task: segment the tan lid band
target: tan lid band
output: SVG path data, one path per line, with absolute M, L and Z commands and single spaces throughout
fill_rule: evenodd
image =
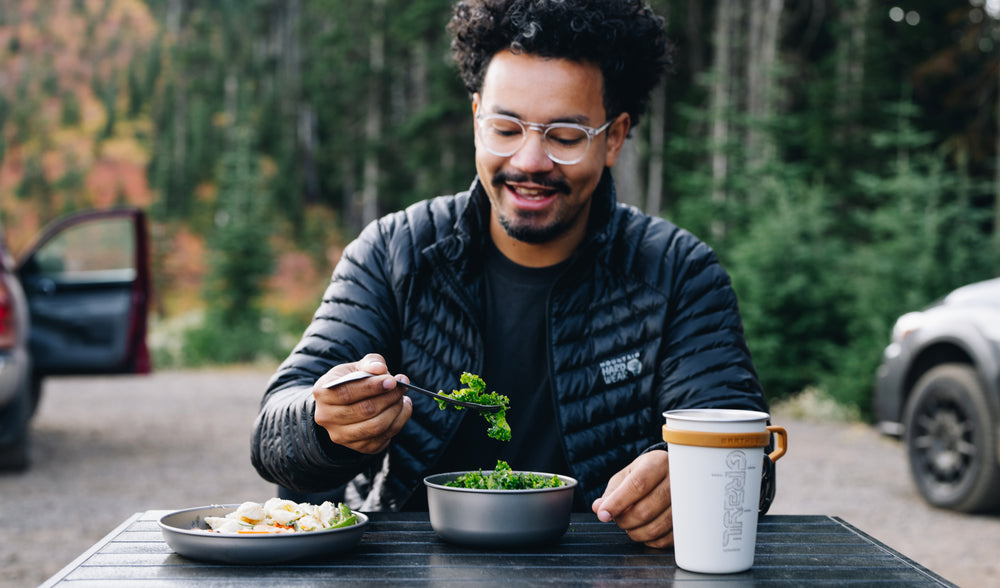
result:
M 771 433 L 769 431 L 738 433 L 708 432 L 674 429 L 664 425 L 662 430 L 664 442 L 676 444 L 702 447 L 725 448 L 749 448 L 764 447 L 768 445 Z

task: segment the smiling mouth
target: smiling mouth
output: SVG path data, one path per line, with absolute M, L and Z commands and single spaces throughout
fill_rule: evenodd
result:
M 542 201 L 553 197 L 561 193 L 569 194 L 571 189 L 568 183 L 562 178 L 541 175 L 534 177 L 524 174 L 505 171 L 500 171 L 493 176 L 492 183 L 498 187 L 503 186 L 513 197 L 525 201 Z
M 518 197 L 530 200 L 540 200 L 548 198 L 556 194 L 555 190 L 547 188 L 534 188 L 512 185 L 508 184 L 507 186 L 510 191 Z
M 531 187 L 512 184 L 504 184 L 505 191 L 512 206 L 521 214 L 537 214 L 548 209 L 560 194 L 559 190 L 544 187 L 532 186 Z

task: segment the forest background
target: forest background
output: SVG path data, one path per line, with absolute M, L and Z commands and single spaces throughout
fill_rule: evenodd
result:
M 474 176 L 471 106 L 451 64 L 446 31 L 452 0 L 0 0 L 0 215 L 11 250 L 20 251 L 47 221 L 74 210 L 130 205 L 145 208 L 152 221 L 155 300 L 151 325 L 155 367 L 277 360 L 286 354 L 308 323 L 344 245 L 375 217 L 421 199 L 466 189 Z M 896 316 L 919 308 L 961 284 L 1000 275 L 1000 8 L 990 0 L 651 0 L 677 46 L 674 72 L 660 88 L 615 170 L 621 200 L 686 227 L 713 246 L 734 279 L 753 356 L 769 397 L 779 400 L 809 389 L 863 415 L 869 410 L 873 376 Z

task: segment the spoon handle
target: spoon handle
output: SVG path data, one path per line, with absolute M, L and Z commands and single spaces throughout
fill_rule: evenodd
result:
M 346 382 L 352 382 L 355 380 L 362 380 L 366 378 L 369 378 L 375 375 L 365 372 L 357 371 L 359 372 L 351 372 L 345 376 L 341 376 L 335 380 L 322 385 L 325 388 L 332 388 Z
M 477 410 L 481 412 L 494 413 L 498 412 L 503 408 L 498 405 L 490 405 L 460 401 L 452 398 L 443 394 L 433 392 L 417 386 L 403 382 L 397 380 L 397 385 L 423 394 L 437 400 L 441 400 L 459 406 Z M 332 388 L 340 384 L 370 377 L 374 375 L 368 372 L 362 371 L 355 371 L 325 384 L 324 387 L 328 388 Z
M 468 402 L 457 400 L 443 394 L 437 393 L 403 382 L 397 382 L 397 384 L 407 389 L 419 392 L 438 400 L 442 400 L 455 405 L 463 407 L 477 410 L 481 412 L 495 413 L 500 411 L 502 407 L 498 405 L 490 405 Z

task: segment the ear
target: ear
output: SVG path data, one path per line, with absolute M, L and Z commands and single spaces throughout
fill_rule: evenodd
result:
M 478 121 L 476 120 L 476 116 L 478 112 L 478 109 L 481 104 L 481 95 L 477 92 L 472 95 L 472 113 L 473 115 L 472 120 L 474 136 L 478 141 L 478 132 L 477 134 Z
M 622 149 L 629 132 L 631 126 L 630 115 L 626 112 L 622 112 L 606 131 L 607 139 L 607 147 L 605 159 L 605 167 L 612 167 L 616 161 Z
M 476 119 L 476 115 L 481 102 L 481 97 L 478 92 L 473 94 L 472 99 L 472 111 L 473 115 L 472 119 L 473 129 L 473 135 L 475 144 L 478 149 L 478 122 Z

